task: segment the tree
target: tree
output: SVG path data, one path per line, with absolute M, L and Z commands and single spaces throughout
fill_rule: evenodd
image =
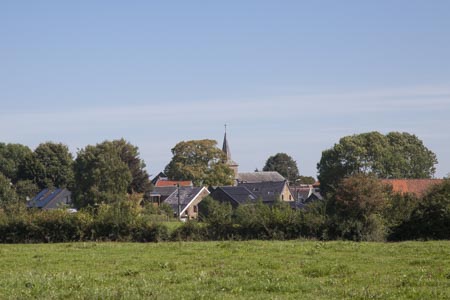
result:
M 217 148 L 217 142 L 213 140 L 206 139 L 202 140 L 198 140 L 184 141 L 180 142 L 171 150 L 173 155 L 172 159 L 165 169 L 165 173 L 170 178 L 176 180 L 192 180 L 195 185 L 229 185 L 233 183 L 234 172 L 226 163 L 226 157 L 223 151 Z
M 19 180 L 14 186 L 19 201 L 25 203 L 26 199 L 31 199 L 38 194 L 40 189 L 39 188 L 32 180 Z
M 13 188 L 13 186 L 9 178 L 0 173 L 0 208 L 4 208 L 9 205 L 17 201 L 17 197 Z
M 450 239 L 450 179 L 446 179 L 443 183 L 433 187 L 430 191 L 411 213 L 410 217 L 398 226 L 394 228 L 390 238 L 394 240 L 413 239 Z
M 336 188 L 338 182 L 347 176 L 359 173 L 372 174 L 379 178 L 430 178 L 434 174 L 437 161 L 435 154 L 424 146 L 422 141 L 415 136 L 408 133 L 391 132 L 385 136 L 377 132 L 370 132 L 341 138 L 338 144 L 333 147 L 322 152 L 322 156 L 320 161 L 317 165 L 321 187 L 325 192 Z
M 382 218 L 382 214 L 389 202 L 389 198 L 392 190 L 390 186 L 384 184 L 374 176 L 360 173 L 343 179 L 341 183 L 333 194 L 329 194 L 329 199 L 327 205 L 327 213 L 330 217 L 330 233 L 336 237 L 341 237 L 356 240 L 381 240 L 385 238 L 386 232 Z
M 124 199 L 128 189 L 132 181 L 132 174 L 127 164 L 121 159 L 120 150 L 113 142 L 106 141 L 94 146 L 90 145 L 79 151 L 74 164 L 75 184 L 73 191 L 73 199 L 76 206 L 81 207 L 103 203 L 113 203 Z
M 72 184 L 74 179 L 73 170 L 73 157 L 67 146 L 61 143 L 45 142 L 47 143 L 41 143 L 33 152 L 35 166 L 34 167 L 34 178 L 40 188 L 45 188 L 50 186 L 59 187 L 66 187 Z
M 291 182 L 295 182 L 299 177 L 299 173 L 297 165 L 293 158 L 285 153 L 277 153 L 277 154 L 268 158 L 264 167 L 262 171 L 276 171 L 284 177 Z
M 297 180 L 298 183 L 301 184 L 306 184 L 310 185 L 315 183 L 316 181 L 314 177 L 310 176 L 303 176 L 301 174 Z
M 14 183 L 23 178 L 23 174 L 21 174 L 21 170 L 26 160 L 26 158 L 32 155 L 31 149 L 26 146 L 19 144 L 8 144 L 0 143 L 0 172 L 8 178 Z
M 144 161 L 139 158 L 139 154 L 138 147 L 131 144 L 123 139 L 111 141 L 119 152 L 120 157 L 123 162 L 127 164 L 132 176 L 132 181 L 127 189 L 128 193 L 141 193 L 145 194 L 147 192 L 151 189 L 151 183 L 149 179 L 149 175 L 145 169 L 146 165 Z

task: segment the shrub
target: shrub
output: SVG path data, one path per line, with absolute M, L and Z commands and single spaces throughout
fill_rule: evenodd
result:
M 183 225 L 177 228 L 172 232 L 171 236 L 171 240 L 176 241 L 198 241 L 207 240 L 208 234 L 207 228 L 201 224 L 196 221 L 188 221 L 185 223 L 183 223 Z
M 412 212 L 410 218 L 393 228 L 389 238 L 392 240 L 419 239 L 450 239 L 450 180 L 445 180 L 442 184 L 435 186 L 431 190 Z

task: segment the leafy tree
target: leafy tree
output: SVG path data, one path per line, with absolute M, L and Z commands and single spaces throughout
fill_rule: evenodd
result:
M 295 180 L 299 178 L 299 173 L 297 165 L 293 158 L 285 153 L 277 153 L 277 154 L 268 158 L 264 167 L 262 171 L 276 171 L 284 177 L 291 182 L 295 182 Z
M 31 199 L 38 194 L 40 189 L 39 188 L 32 180 L 19 180 L 14 186 L 17 195 L 20 201 L 21 202 L 25 202 L 27 198 Z
M 229 185 L 233 183 L 234 173 L 232 169 L 226 164 L 226 157 L 222 150 L 217 147 L 217 142 L 213 140 L 205 139 L 203 140 L 198 140 L 184 141 L 180 142 L 171 150 L 173 155 L 172 159 L 166 167 L 164 172 L 170 178 L 177 180 L 192 180 L 195 185 Z
M 67 146 L 61 143 L 45 142 L 47 143 L 42 143 L 34 150 L 33 155 L 35 159 L 35 163 L 34 170 L 35 170 L 34 177 L 39 187 L 44 188 L 49 186 L 62 187 L 67 187 L 73 183 L 73 157 Z
M 0 208 L 3 208 L 17 201 L 17 196 L 14 190 L 11 182 L 9 178 L 0 173 Z
M 394 240 L 413 239 L 450 239 L 450 180 L 446 179 L 442 184 L 433 187 L 430 191 L 411 213 L 410 217 L 401 224 L 394 228 L 390 238 Z
M 79 151 L 74 164 L 75 184 L 73 191 L 73 195 L 74 203 L 79 207 L 103 203 L 114 203 L 123 200 L 132 181 L 132 174 L 127 164 L 122 160 L 120 148 L 116 146 L 114 142 L 106 141 L 94 146 L 90 145 Z
M 334 147 L 323 151 L 321 159 L 317 166 L 319 175 L 318 178 L 321 183 L 321 188 L 325 192 L 335 188 L 340 180 L 347 176 L 359 173 L 372 174 L 380 178 L 429 178 L 434 174 L 437 161 L 435 154 L 424 146 L 421 140 L 414 135 L 407 133 L 392 132 L 386 135 L 383 135 L 377 132 L 370 132 L 356 135 L 343 137 Z
M 300 175 L 297 180 L 297 183 L 302 184 L 314 184 L 316 181 L 314 177 L 310 176 L 304 176 Z
M 132 176 L 132 181 L 127 189 L 128 193 L 145 193 L 151 189 L 151 183 L 149 179 L 149 175 L 145 169 L 146 166 L 144 161 L 139 158 L 139 154 L 138 147 L 131 144 L 123 139 L 111 141 L 119 152 L 120 157 L 123 162 L 127 164 Z
M 19 144 L 8 144 L 0 143 L 0 172 L 7 177 L 14 183 L 23 178 L 23 174 L 21 174 L 21 170 L 26 160 L 26 158 L 32 155 L 31 149 L 26 146 Z
M 344 179 L 333 194 L 329 194 L 329 198 L 327 206 L 327 212 L 331 219 L 330 233 L 336 237 L 342 237 L 355 240 L 374 240 L 384 239 L 386 231 L 382 219 L 382 214 L 388 204 L 391 188 L 379 181 L 375 176 L 360 173 Z

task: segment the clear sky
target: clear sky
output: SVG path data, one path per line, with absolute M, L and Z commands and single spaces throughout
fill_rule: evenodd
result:
M 228 135 L 233 159 L 239 163 L 241 171 L 252 171 L 263 166 L 268 156 L 284 151 L 296 160 L 302 174 L 316 176 L 316 166 L 323 150 L 332 147 L 342 136 L 369 131 L 404 131 L 416 134 L 439 157 L 436 176 L 441 177 L 450 172 L 450 1 L 387 0 L 383 1 L 231 1 L 6 1 L 0 1 L 0 141 L 25 144 L 33 148 L 43 141 L 64 142 L 76 154 L 77 149 L 109 139 L 124 138 L 138 146 L 150 174 L 157 174 L 171 159 L 170 149 L 181 140 L 210 138 L 222 143 L 224 123 L 228 123 Z

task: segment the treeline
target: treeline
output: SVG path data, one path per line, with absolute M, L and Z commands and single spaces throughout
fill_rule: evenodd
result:
M 31 198 L 44 188 L 61 187 L 67 187 L 72 193 L 74 203 L 78 208 L 95 205 L 120 201 L 130 194 L 139 193 L 144 196 L 152 188 L 144 162 L 139 156 L 138 148 L 123 139 L 120 139 L 87 146 L 83 149 L 79 150 L 75 159 L 65 144 L 49 142 L 42 143 L 33 151 L 26 146 L 18 144 L 8 144 L 0 143 L 0 208 L 18 202 L 24 203 L 27 198 Z
M 272 206 L 268 206 L 261 203 L 254 205 L 243 205 L 234 210 L 229 205 L 218 203 L 211 199 L 202 201 L 200 208 L 207 226 L 202 228 L 203 232 L 198 238 L 205 237 L 209 239 L 285 239 L 308 238 L 327 240 L 380 241 L 418 240 L 441 239 L 450 239 L 450 178 L 431 188 L 426 195 L 420 198 L 410 194 L 404 194 L 394 193 L 391 187 L 384 184 L 373 175 L 358 174 L 346 178 L 340 184 L 337 190 L 326 195 L 325 200 L 320 200 L 307 204 L 303 209 L 295 210 L 285 203 L 279 202 Z M 197 228 L 191 224 L 186 225 L 195 238 Z
M 172 214 L 171 208 L 163 206 L 157 208 L 150 205 L 142 207 L 136 197 L 113 204 L 102 204 L 94 208 L 84 209 L 76 213 L 70 213 L 64 210 L 38 211 L 20 209 L 0 212 L 0 243 L 68 242 L 73 241 L 131 241 L 140 242 L 218 240 L 244 240 L 255 239 L 274 240 L 297 239 L 301 238 L 325 240 L 384 241 L 450 239 L 450 180 L 444 180 L 441 184 L 434 186 L 422 199 L 409 194 L 403 195 L 393 193 L 391 189 L 372 176 L 356 175 L 346 179 L 338 190 L 326 198 L 306 205 L 304 209 L 294 210 L 286 203 L 281 201 L 271 206 L 261 203 L 242 205 L 235 209 L 227 204 L 220 203 L 208 197 L 202 201 L 199 207 L 201 216 L 201 221 L 189 221 L 185 223 L 166 222 Z M 175 229 L 169 229 L 168 224 L 175 225 Z

